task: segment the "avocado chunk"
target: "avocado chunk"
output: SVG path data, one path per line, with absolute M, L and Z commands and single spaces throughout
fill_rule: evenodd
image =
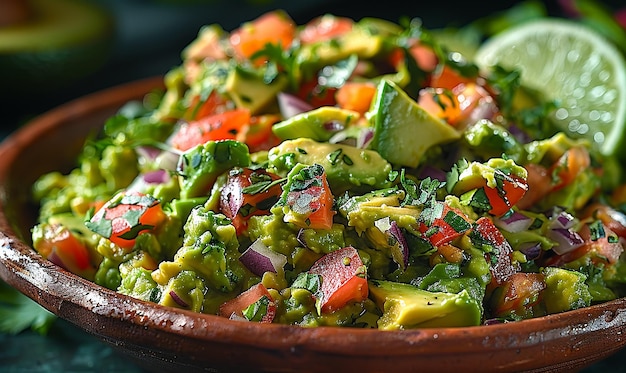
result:
M 268 154 L 269 166 L 278 174 L 286 174 L 298 163 L 309 165 L 318 164 L 322 165 L 326 172 L 329 186 L 335 196 L 349 189 L 357 189 L 362 186 L 379 189 L 391 186 L 389 175 L 392 170 L 392 166 L 375 151 L 357 148 L 349 145 L 324 143 L 305 138 L 299 138 L 285 141 L 270 150 Z
M 273 133 L 282 140 L 301 138 L 309 138 L 318 141 L 328 141 L 337 131 L 345 128 L 356 122 L 361 117 L 359 113 L 351 110 L 347 110 L 332 106 L 322 106 L 322 107 L 296 115 L 281 122 L 274 124 L 272 128 Z
M 458 195 L 460 195 L 466 192 L 486 185 L 491 188 L 498 188 L 498 179 L 505 175 L 514 175 L 523 179 L 527 179 L 527 173 L 526 169 L 517 165 L 512 159 L 492 158 L 485 163 L 460 161 L 447 176 L 447 184 L 448 192 Z
M 392 330 L 435 327 L 463 327 L 480 325 L 482 316 L 480 304 L 464 289 L 457 294 L 444 292 L 432 292 L 420 289 L 410 284 L 378 280 L 368 281 L 370 296 L 377 305 L 384 313 L 377 323 L 380 330 Z
M 303 45 L 297 56 L 296 60 L 305 74 L 316 71 L 325 66 L 345 59 L 352 55 L 356 55 L 361 59 L 368 59 L 373 57 L 380 53 L 383 48 L 384 42 L 384 38 L 374 26 L 371 22 L 366 25 L 356 23 L 351 31 L 330 40 L 326 40 L 306 45 Z
M 248 147 L 244 144 L 234 140 L 223 140 L 219 141 L 210 141 L 206 143 L 195 147 L 187 151 L 181 155 L 178 168 L 178 173 L 180 177 L 181 191 L 181 199 L 186 199 L 208 195 L 209 191 L 219 175 L 234 167 L 247 167 L 250 163 L 250 157 Z
M 370 146 L 389 162 L 396 166 L 417 167 L 428 149 L 436 145 L 447 143 L 459 139 L 461 135 L 457 130 L 442 120 L 433 116 L 422 107 L 405 92 L 390 80 L 384 79 L 379 83 L 370 111 L 366 114 L 375 130 L 374 137 Z
M 501 157 L 503 153 L 513 160 L 522 161 L 525 154 L 523 145 L 506 129 L 502 126 L 496 124 L 489 120 L 483 119 L 466 129 L 463 135 L 465 140 L 471 147 L 476 154 L 485 159 L 497 157 Z
M 562 312 L 580 308 L 590 306 L 592 298 L 587 283 L 586 285 L 587 276 L 579 272 L 562 268 L 554 267 L 546 267 L 541 271 L 545 276 L 546 287 L 543 297 L 547 313 L 550 314 Z
M 286 88 L 288 81 L 286 77 L 282 75 L 276 75 L 272 81 L 266 80 L 262 70 L 257 70 L 247 69 L 238 65 L 231 69 L 225 83 L 225 91 L 233 100 L 237 108 L 244 108 L 249 110 L 252 115 L 257 114 L 276 101 L 276 94 Z

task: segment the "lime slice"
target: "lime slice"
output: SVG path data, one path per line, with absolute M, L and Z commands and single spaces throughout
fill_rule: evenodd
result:
M 482 70 L 497 64 L 506 68 L 516 68 L 520 70 L 522 84 L 543 94 L 546 99 L 559 101 L 559 108 L 555 111 L 553 119 L 558 128 L 572 137 L 588 139 L 601 153 L 608 155 L 626 154 L 626 149 L 620 149 L 626 123 L 626 65 L 624 58 L 615 46 L 601 35 L 584 25 L 572 20 L 556 18 L 544 18 L 520 24 L 493 36 L 480 46 L 475 55 L 475 61 Z

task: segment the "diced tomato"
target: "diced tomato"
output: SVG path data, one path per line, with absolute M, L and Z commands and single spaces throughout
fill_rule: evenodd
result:
M 442 202 L 437 202 L 443 206 L 441 215 L 434 218 L 430 224 L 423 222 L 419 222 L 418 229 L 423 235 L 433 246 L 438 247 L 449 243 L 455 239 L 464 235 L 467 231 L 471 229 L 471 219 L 461 211 L 455 208 L 453 208 Z
M 264 115 L 252 116 L 248 125 L 244 125 L 238 134 L 236 140 L 244 143 L 249 146 L 250 152 L 255 152 L 263 150 L 267 150 L 279 144 L 281 140 L 272 132 L 272 126 L 281 120 L 280 115 L 276 114 L 262 114 Z
M 548 169 L 540 165 L 531 163 L 524 166 L 527 171 L 527 177 L 526 182 L 528 186 L 528 190 L 516 204 L 522 210 L 528 209 L 533 206 L 546 196 L 552 189 L 552 180 Z
M 206 100 L 202 101 L 200 96 L 196 96 L 192 99 L 190 104 L 183 117 L 186 121 L 193 121 L 198 120 L 218 112 L 218 109 L 223 108 L 227 101 L 227 100 L 216 92 L 212 92 Z
M 92 280 L 96 270 L 95 266 L 92 264 L 89 250 L 68 228 L 60 224 L 42 224 L 35 229 L 42 229 L 33 236 L 35 237 L 33 244 L 34 248 L 44 257 L 63 268 L 73 273 Z
M 528 185 L 526 180 L 515 175 L 509 175 L 502 180 L 502 185 L 492 188 L 485 185 L 484 190 L 491 206 L 489 213 L 497 216 L 501 216 L 510 210 L 524 195 L 528 189 Z
M 542 291 L 546 288 L 545 280 L 543 275 L 538 273 L 526 273 L 518 272 L 513 274 L 495 291 L 490 299 L 490 303 L 494 317 L 506 317 L 512 315 L 516 315 L 525 318 L 529 318 L 534 316 L 532 308 L 538 304 L 541 300 Z
M 247 109 L 236 109 L 220 113 L 207 116 L 201 119 L 183 124 L 174 135 L 171 140 L 172 146 L 183 151 L 190 149 L 196 146 L 210 141 L 231 139 L 232 140 L 236 139 L 244 126 L 249 125 L 251 120 L 250 113 Z
M 369 110 L 373 98 L 376 92 L 376 85 L 371 82 L 353 82 L 349 81 L 339 88 L 335 94 L 336 103 L 340 107 L 344 109 L 356 111 L 363 115 Z
M 299 37 L 302 44 L 309 44 L 329 40 L 337 37 L 351 31 L 354 24 L 353 20 L 349 18 L 336 16 L 329 14 L 317 17 L 307 23 L 300 33 Z
M 494 249 L 490 252 L 486 253 L 487 262 L 491 263 L 492 283 L 499 285 L 508 280 L 517 270 L 514 266 L 511 258 L 513 251 L 511 246 L 502 233 L 495 225 L 491 219 L 487 217 L 481 217 L 477 220 L 472 233 L 477 235 L 478 240 L 482 241 Z
M 429 86 L 431 87 L 452 90 L 456 87 L 461 84 L 467 85 L 468 84 L 475 84 L 476 79 L 472 77 L 466 77 L 460 74 L 458 71 L 447 65 L 443 65 L 443 67 L 432 74 Z
M 238 235 L 243 233 L 247 227 L 247 222 L 251 216 L 268 214 L 270 209 L 278 200 L 282 192 L 280 184 L 268 185 L 281 178 L 277 175 L 266 171 L 262 169 L 254 170 L 247 168 L 241 169 L 234 169 L 229 175 L 226 183 L 222 189 L 220 197 L 220 210 L 230 219 L 235 227 Z M 246 192 L 246 188 L 254 184 L 260 187 L 258 190 L 253 190 Z M 267 188 L 262 188 L 261 185 L 267 185 Z
M 335 96 L 338 88 L 332 88 L 320 86 L 316 76 L 316 78 L 310 80 L 302 83 L 296 96 L 308 103 L 314 108 L 318 108 L 322 106 L 332 106 L 336 105 L 336 100 Z
M 243 312 L 249 307 L 259 302 L 259 314 L 254 315 L 251 321 L 258 321 L 262 323 L 271 323 L 275 316 L 277 307 L 274 300 L 266 287 L 261 283 L 260 283 L 253 286 L 239 295 L 235 298 L 224 303 L 219 308 L 219 315 L 230 318 L 244 318 Z
M 415 61 L 419 67 L 421 69 L 427 72 L 432 72 L 437 67 L 438 59 L 432 48 L 418 42 L 409 48 L 409 52 L 411 56 Z M 393 50 L 389 56 L 389 63 L 398 70 L 405 57 L 405 53 L 403 49 L 397 49 Z
M 316 180 L 307 183 L 303 188 L 290 189 L 286 195 L 285 203 L 291 211 L 284 216 L 286 222 L 292 223 L 302 228 L 321 229 L 331 229 L 335 212 L 333 208 L 334 199 L 328 183 L 325 170 L 319 165 L 313 165 L 308 168 L 314 170 L 315 175 L 310 176 Z
M 321 275 L 321 287 L 320 292 L 321 296 L 318 300 L 319 308 L 322 313 L 332 312 L 341 308 L 352 302 L 359 302 L 365 300 L 368 296 L 369 289 L 367 284 L 366 269 L 357 251 L 354 247 L 348 246 L 325 255 L 313 264 L 308 273 Z
M 433 115 L 445 120 L 452 125 L 456 127 L 470 125 L 481 119 L 490 119 L 497 113 L 498 109 L 492 96 L 482 87 L 474 83 L 461 83 L 451 89 L 445 88 L 427 88 L 421 90 L 418 99 L 418 103 Z
M 575 146 L 566 151 L 549 170 L 555 182 L 553 184 L 552 190 L 558 190 L 570 184 L 575 180 L 577 176 L 590 166 L 591 162 L 589 153 L 587 149 L 581 146 Z
M 122 192 L 105 203 L 102 208 L 97 211 L 87 224 L 91 230 L 111 240 L 112 242 L 125 249 L 130 249 L 134 246 L 136 237 L 142 233 L 152 231 L 162 223 L 166 218 L 159 201 L 155 198 L 151 196 L 136 192 L 127 194 Z
M 620 237 L 626 240 L 626 214 L 611 207 L 605 204 L 599 203 L 594 203 L 586 208 L 582 218 L 599 219 L 608 228 Z
M 458 123 L 461 118 L 461 110 L 457 95 L 453 91 L 442 88 L 432 88 L 431 87 L 420 90 L 418 98 L 418 104 L 431 114 L 434 116 L 439 118 L 454 126 Z
M 279 45 L 285 50 L 290 47 L 296 34 L 296 26 L 294 22 L 287 13 L 281 10 L 275 10 L 267 13 L 254 20 L 247 22 L 231 33 L 230 42 L 236 54 L 241 58 L 249 59 L 252 55 L 261 50 L 268 44 Z M 265 59 L 260 59 L 255 62 L 259 64 L 264 63 Z

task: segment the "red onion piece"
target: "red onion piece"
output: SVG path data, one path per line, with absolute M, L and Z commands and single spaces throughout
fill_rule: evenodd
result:
M 179 305 L 182 307 L 189 307 L 189 305 L 181 298 L 178 295 L 174 290 L 171 290 L 169 293 L 170 297 Z
M 393 260 L 400 266 L 402 270 L 405 270 L 408 265 L 409 257 L 409 251 L 407 242 L 401 230 L 395 221 L 392 220 L 388 217 L 387 217 L 374 221 L 374 224 L 380 231 L 386 235 L 393 237 L 393 238 L 397 244 L 391 246 L 391 252 Z
M 559 228 L 548 229 L 547 234 L 548 238 L 549 238 L 557 243 L 552 249 L 556 254 L 561 255 L 565 254 L 574 250 L 580 247 L 584 244 L 584 241 L 580 235 L 576 232 L 570 229 Z
M 356 147 L 360 149 L 364 149 L 367 148 L 372 141 L 374 137 L 374 129 L 370 127 L 364 127 L 360 132 L 356 142 Z
M 313 110 L 313 106 L 301 99 L 296 96 L 282 92 L 277 94 L 277 98 L 280 112 L 284 119 L 290 118 L 298 114 L 309 111 Z
M 427 178 L 436 179 L 440 181 L 445 182 L 446 180 L 446 172 L 440 168 L 434 167 L 430 165 L 424 165 L 421 169 L 418 175 L 417 174 L 418 179 L 422 180 Z
M 494 218 L 494 223 L 497 227 L 512 233 L 516 233 L 527 230 L 533 224 L 533 219 L 519 212 L 516 211 L 511 214 L 498 218 Z
M 279 269 L 282 269 L 287 262 L 286 256 L 280 253 L 278 253 L 270 249 L 259 239 L 256 239 L 242 254 L 239 259 L 251 272 L 258 276 L 262 276 L 266 272 L 270 272 L 277 273 Z
M 577 223 L 577 219 L 566 211 L 562 210 L 554 214 L 550 219 L 550 223 L 549 228 L 553 229 L 556 228 L 569 229 L 573 227 Z
M 127 191 L 140 192 L 145 192 L 152 186 L 150 185 L 167 183 L 170 179 L 170 175 L 168 171 L 162 170 L 155 170 L 138 175 L 132 183 L 127 187 Z
M 537 259 L 540 255 L 542 250 L 541 245 L 539 242 L 525 242 L 527 243 L 523 243 L 516 249 L 521 252 L 525 255 L 527 259 L 532 260 Z

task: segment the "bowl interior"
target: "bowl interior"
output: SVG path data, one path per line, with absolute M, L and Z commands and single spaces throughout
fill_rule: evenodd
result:
M 162 371 L 186 369 L 205 371 L 327 371 L 329 367 L 366 372 L 383 371 L 392 364 L 398 370 L 422 369 L 453 372 L 482 364 L 488 358 L 491 371 L 531 370 L 536 371 L 570 371 L 582 368 L 615 352 L 626 343 L 620 336 L 626 334 L 626 300 L 622 299 L 588 308 L 516 323 L 468 328 L 452 328 L 387 332 L 326 327 L 318 328 L 303 328 L 284 325 L 264 325 L 227 320 L 219 317 L 175 310 L 130 298 L 100 287 L 63 270 L 44 260 L 30 248 L 30 229 L 36 221 L 37 209 L 30 199 L 31 186 L 41 174 L 56 170 L 64 172 L 71 169 L 86 137 L 99 131 L 105 121 L 126 102 L 140 98 L 151 89 L 163 86 L 159 77 L 128 84 L 79 99 L 43 115 L 17 131 L 0 145 L 0 277 L 51 311 L 110 343 L 148 367 Z

